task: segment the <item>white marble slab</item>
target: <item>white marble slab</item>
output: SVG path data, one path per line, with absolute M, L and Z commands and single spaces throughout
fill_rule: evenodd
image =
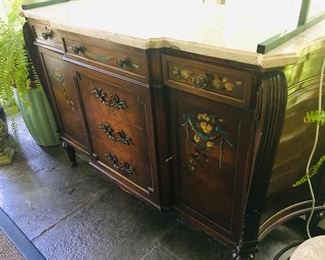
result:
M 273 4 L 263 3 L 264 12 L 260 12 L 255 3 L 224 6 L 222 5 L 197 3 L 193 1 L 188 2 L 180 1 L 171 2 L 149 1 L 91 1 L 84 0 L 80 1 L 72 1 L 60 4 L 23 11 L 25 17 L 37 19 L 45 22 L 56 28 L 143 49 L 166 47 L 174 48 L 189 52 L 260 66 L 264 68 L 268 68 L 286 65 L 296 62 L 299 55 L 305 47 L 318 46 L 325 46 L 325 21 L 318 24 L 279 47 L 264 55 L 256 53 L 257 44 L 287 28 L 294 28 L 297 19 L 287 19 L 289 13 L 297 10 L 281 8 Z

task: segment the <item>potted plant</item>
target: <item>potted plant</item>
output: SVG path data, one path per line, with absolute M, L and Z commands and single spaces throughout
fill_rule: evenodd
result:
M 19 15 L 21 3 L 21 0 L 7 1 L 4 2 L 8 11 L 7 19 L 0 19 L 0 103 L 3 107 L 6 113 L 10 115 L 18 111 L 17 106 L 18 106 L 27 127 L 36 142 L 42 146 L 50 146 L 59 144 L 59 137 L 54 118 L 47 99 L 24 45 L 24 40 L 22 31 L 22 27 L 24 19 Z

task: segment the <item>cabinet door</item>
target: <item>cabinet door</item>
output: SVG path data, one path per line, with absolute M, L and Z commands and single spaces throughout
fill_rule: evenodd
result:
M 152 124 L 152 118 L 149 89 L 142 86 L 85 69 L 80 67 L 78 70 L 78 85 L 89 130 L 90 138 L 92 146 L 93 158 L 93 163 L 103 171 L 109 177 L 125 187 L 151 200 L 157 195 L 156 188 L 156 170 Z
M 62 138 L 68 141 L 81 150 L 85 152 L 87 151 L 88 144 L 86 130 L 81 110 L 73 75 L 71 72 L 71 65 L 61 60 L 62 56 L 61 55 L 44 50 L 41 53 L 47 75 L 50 88 L 50 92 L 52 95 L 52 102 L 55 106 L 56 115 L 62 134 Z
M 242 208 L 244 201 L 243 186 L 248 177 L 247 161 L 248 157 L 248 147 L 250 136 L 250 113 L 245 111 L 175 90 L 170 90 L 170 100 L 172 128 L 170 132 L 173 158 L 174 194 L 177 208 L 193 218 L 204 228 L 218 236 L 235 239 L 239 237 L 241 225 Z

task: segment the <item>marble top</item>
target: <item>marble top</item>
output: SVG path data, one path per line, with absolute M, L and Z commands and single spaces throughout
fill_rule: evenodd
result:
M 230 5 L 204 4 L 193 1 L 186 2 L 182 1 L 169 2 L 149 1 L 98 1 L 80 0 L 22 11 L 25 17 L 40 20 L 49 24 L 56 28 L 143 49 L 167 47 L 178 49 L 189 52 L 213 57 L 236 61 L 268 68 L 292 64 L 296 62 L 300 53 L 306 48 L 325 47 L 325 20 L 295 37 L 284 44 L 264 55 L 256 53 L 257 44 L 288 28 L 294 28 L 296 19 L 280 19 L 288 16 L 288 9 L 282 8 L 274 9 L 274 5 L 270 5 L 265 2 L 263 7 L 265 11 L 261 13 L 251 5 L 247 4 Z

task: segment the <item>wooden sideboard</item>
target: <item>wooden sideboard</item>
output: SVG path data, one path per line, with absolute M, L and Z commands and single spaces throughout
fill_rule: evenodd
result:
M 164 47 L 145 50 L 54 28 L 50 25 L 34 19 L 27 19 L 24 29 L 26 43 L 54 111 L 63 143 L 71 161 L 75 164 L 75 149 L 89 156 L 89 163 L 103 175 L 127 191 L 161 209 L 175 208 L 200 228 L 234 248 L 234 260 L 251 256 L 256 252 L 259 236 L 264 235 L 276 224 L 285 221 L 285 215 L 274 215 L 282 209 L 273 205 L 272 196 L 270 185 L 278 146 L 286 116 L 288 90 L 287 81 L 282 68 L 263 69 L 259 66 L 205 56 Z M 308 212 L 310 204 L 299 209 L 301 214 Z

